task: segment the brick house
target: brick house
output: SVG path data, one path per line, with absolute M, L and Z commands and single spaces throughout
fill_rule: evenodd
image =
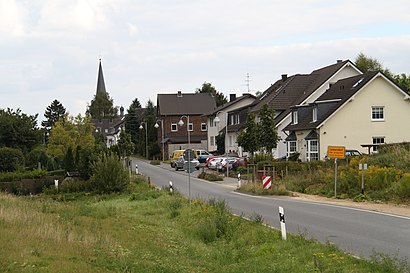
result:
M 183 93 L 179 90 L 177 94 L 157 94 L 157 118 L 160 125 L 158 128 L 158 142 L 162 152 L 164 148 L 164 157 L 167 159 L 174 150 L 190 148 L 193 149 L 207 149 L 207 117 L 202 114 L 207 113 L 216 108 L 216 102 L 214 96 L 209 93 Z M 184 124 L 181 125 L 181 119 Z

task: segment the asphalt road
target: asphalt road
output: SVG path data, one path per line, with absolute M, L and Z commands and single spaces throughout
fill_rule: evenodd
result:
M 279 205 L 284 208 L 287 231 L 294 234 L 302 234 L 309 239 L 315 239 L 324 243 L 333 243 L 338 247 L 354 255 L 367 258 L 371 256 L 375 251 L 391 255 L 398 254 L 402 258 L 406 258 L 410 263 L 410 218 L 406 217 L 346 207 L 313 202 L 296 200 L 289 197 L 267 197 L 246 195 L 234 192 L 235 187 L 234 183 L 222 184 L 205 181 L 197 178 L 198 170 L 189 175 L 183 171 L 174 171 L 169 165 L 153 166 L 142 160 L 133 159 L 133 166 L 138 165 L 139 172 L 150 178 L 151 182 L 159 187 L 166 186 L 172 181 L 175 189 L 188 197 L 206 199 L 213 198 L 226 200 L 231 210 L 234 214 L 250 217 L 257 215 L 262 216 L 265 223 L 275 228 L 280 229 L 278 209 Z

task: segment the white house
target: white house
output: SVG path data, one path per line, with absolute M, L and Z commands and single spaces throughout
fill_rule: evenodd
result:
M 410 142 L 410 122 L 402 122 L 410 116 L 410 96 L 402 90 L 382 73 L 378 72 L 371 72 L 340 80 L 333 84 L 330 89 L 316 99 L 313 103 L 292 107 L 292 120 L 290 125 L 286 126 L 284 130 L 288 132 L 286 140 L 288 154 L 298 152 L 302 161 L 325 159 L 328 146 L 343 146 L 347 149 L 354 149 L 367 153 L 368 149 L 364 147 L 374 145 L 373 151 L 377 151 L 377 145 L 388 143 Z
M 281 79 L 276 82 L 265 91 L 254 103 L 251 111 L 256 113 L 259 112 L 263 105 L 267 104 L 274 107 L 276 114 L 275 120 L 276 126 L 280 140 L 278 143 L 277 148 L 273 151 L 275 158 L 281 158 L 287 156 L 287 145 L 285 140 L 288 136 L 287 131 L 283 129 L 290 124 L 292 120 L 291 111 L 291 107 L 298 105 L 308 105 L 313 102 L 335 83 L 339 80 L 345 78 L 362 74 L 362 72 L 349 60 L 343 61 L 339 60 L 334 64 L 313 71 L 309 74 L 297 74 L 289 77 L 284 74 Z
M 230 94 L 230 101 L 224 105 L 220 106 L 211 112 L 205 114 L 208 118 L 208 151 L 216 151 L 217 149 L 216 137 L 218 136 L 220 132 L 225 132 L 225 150 L 227 151 L 238 152 L 238 146 L 236 142 L 236 132 L 230 129 L 231 127 L 244 122 L 239 119 L 239 115 L 230 113 L 231 112 L 249 105 L 257 98 L 254 95 L 246 93 L 241 96 L 237 98 L 235 94 Z

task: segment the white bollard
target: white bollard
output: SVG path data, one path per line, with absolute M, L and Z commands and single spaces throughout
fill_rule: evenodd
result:
M 58 180 L 54 180 L 56 190 L 57 188 L 58 190 L 58 183 L 59 181 Z
M 135 168 L 135 169 L 137 176 L 139 174 L 138 165 L 136 163 Z
M 286 231 L 285 220 L 284 211 L 283 207 L 279 207 L 279 212 L 280 222 L 282 237 L 283 240 L 286 240 Z
M 169 181 L 169 189 L 172 194 L 173 192 L 173 186 L 172 181 Z
M 241 176 L 239 172 L 238 175 L 238 190 L 241 186 Z

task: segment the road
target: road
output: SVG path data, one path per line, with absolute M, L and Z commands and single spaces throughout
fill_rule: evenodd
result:
M 155 166 L 149 164 L 145 161 L 133 159 L 133 166 L 138 165 L 139 172 L 150 178 L 151 183 L 159 187 L 168 186 L 171 180 L 175 189 L 186 196 L 193 198 L 207 199 L 212 198 L 225 200 L 234 214 L 247 216 L 258 215 L 262 216 L 265 223 L 275 228 L 280 229 L 278 210 L 279 205 L 284 208 L 287 231 L 294 234 L 301 234 L 310 239 L 315 239 L 323 243 L 333 243 L 339 248 L 356 256 L 368 258 L 376 251 L 392 255 L 398 254 L 400 258 L 406 258 L 410 263 L 410 218 L 406 217 L 359 209 L 307 201 L 296 200 L 290 197 L 273 197 L 251 196 L 234 192 L 235 185 L 220 184 L 206 181 L 197 178 L 198 170 L 189 175 L 183 171 L 176 172 L 167 165 Z

